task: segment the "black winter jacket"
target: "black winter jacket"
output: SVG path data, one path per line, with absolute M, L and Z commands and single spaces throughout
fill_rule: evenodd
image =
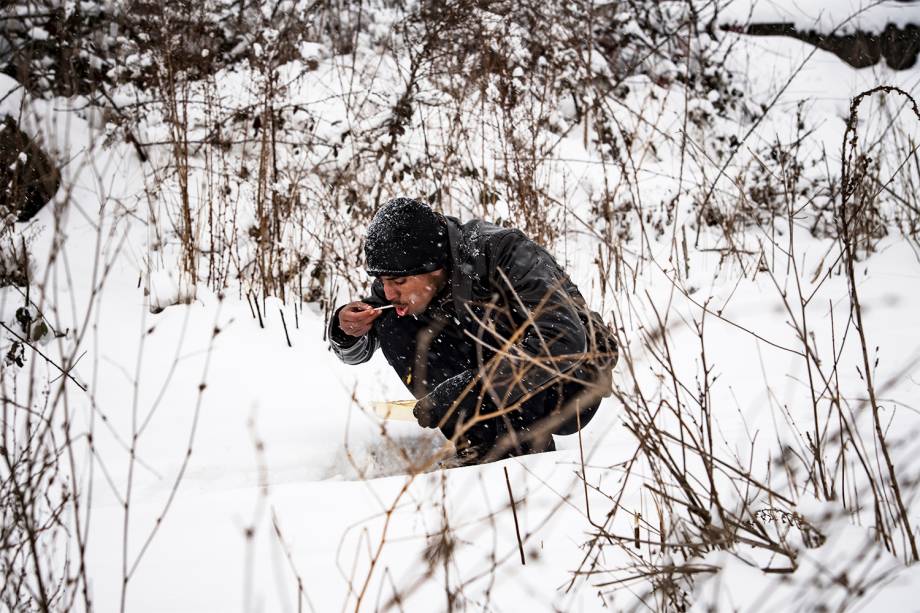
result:
M 550 254 L 518 230 L 504 228 L 479 220 L 462 223 L 454 217 L 447 217 L 450 254 L 450 281 L 445 304 L 430 306 L 428 310 L 444 310 L 452 343 L 465 345 L 456 349 L 476 357 L 468 360 L 476 378 L 486 382 L 485 388 L 497 406 L 507 406 L 522 401 L 557 381 L 582 377 L 592 369 L 609 371 L 616 360 L 616 344 L 601 317 L 588 309 L 580 292 Z M 396 313 L 388 311 L 376 320 L 373 329 L 361 338 L 348 337 L 338 326 L 338 312 L 331 318 L 329 332 L 330 345 L 337 356 L 348 365 L 366 362 L 381 345 L 379 330 Z M 416 397 L 422 397 L 442 380 L 424 381 L 425 385 L 411 384 L 411 363 L 399 352 L 403 348 L 383 346 L 388 360 Z M 363 301 L 374 306 L 386 304 L 382 283 L 378 278 L 372 285 L 372 295 Z

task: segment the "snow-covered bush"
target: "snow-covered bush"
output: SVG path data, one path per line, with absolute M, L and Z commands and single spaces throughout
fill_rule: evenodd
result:
M 664 228 L 673 216 L 673 205 L 652 209 L 635 204 L 637 178 L 629 160 L 650 146 L 671 150 L 682 142 L 661 129 L 681 111 L 668 89 L 682 90 L 694 105 L 689 130 L 707 132 L 718 115 L 737 111 L 739 93 L 719 59 L 725 48 L 709 31 L 698 29 L 693 8 L 681 3 L 466 3 L 349 3 L 338 8 L 280 2 L 254 11 L 216 1 L 144 11 L 152 26 L 143 36 L 122 39 L 120 52 L 125 59 L 112 74 L 120 84 L 109 97 L 119 109 L 110 134 L 141 142 L 138 151 L 151 158 L 150 204 L 156 239 L 150 244 L 158 262 L 178 261 L 190 276 L 222 292 L 233 282 L 262 294 L 330 302 L 340 284 L 355 290 L 365 283 L 352 272 L 360 268 L 362 231 L 380 202 L 399 194 L 417 196 L 449 214 L 480 216 L 519 227 L 549 246 L 563 236 L 567 211 L 602 202 L 584 211 L 606 236 L 628 236 L 636 222 Z M 568 171 L 566 154 L 580 141 L 584 157 L 598 156 L 607 179 L 596 186 L 559 181 Z M 647 97 L 650 116 L 636 118 L 612 100 Z M 230 235 L 216 220 L 233 219 Z
M 95 1 L 67 2 L 60 0 L 25 0 L 6 4 L 0 11 L 0 21 L 4 26 L 0 35 L 0 64 L 4 73 L 14 77 L 34 95 L 41 96 L 88 94 L 98 91 L 100 84 L 107 80 L 107 72 L 115 63 L 114 51 L 118 48 L 114 34 L 118 31 L 118 8 L 111 3 Z

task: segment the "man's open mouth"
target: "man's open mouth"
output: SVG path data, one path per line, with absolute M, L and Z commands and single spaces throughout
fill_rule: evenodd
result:
M 396 304 L 395 307 L 396 314 L 401 317 L 406 315 L 407 314 L 409 310 L 409 306 L 406 305 Z

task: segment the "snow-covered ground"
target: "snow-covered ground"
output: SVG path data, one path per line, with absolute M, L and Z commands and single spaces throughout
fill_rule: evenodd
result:
M 145 297 L 148 242 L 146 172 L 128 144 L 103 145 L 100 126 L 65 100 L 25 100 L 13 81 L 0 75 L 0 112 L 28 108 L 27 130 L 44 138 L 64 161 L 64 184 L 71 187 L 59 233 L 49 206 L 24 231 L 34 235 L 33 253 L 48 254 L 63 235 L 58 258 L 36 257 L 53 327 L 71 332 L 44 345 L 52 355 L 85 354 L 72 373 L 89 391 L 67 386 L 69 419 L 92 438 L 92 446 L 77 447 L 84 502 L 87 574 L 92 603 L 98 611 L 118 610 L 124 592 L 128 611 L 533 610 L 588 611 L 664 605 L 639 582 L 613 586 L 617 569 L 666 559 L 655 545 L 588 548 L 597 531 L 629 537 L 641 512 L 643 540 L 659 525 L 648 466 L 627 467 L 638 442 L 623 424 L 621 402 L 610 397 L 583 434 L 586 490 L 577 437 L 557 438 L 558 452 L 474 467 L 411 475 L 406 460 L 430 457 L 444 442 L 440 435 L 405 422 L 381 422 L 368 411 L 373 401 L 409 397 L 380 355 L 358 368 L 340 365 L 323 343 L 324 314 L 314 306 L 269 298 L 259 307 L 264 328 L 245 297 L 216 295 L 200 285 L 191 304 L 174 304 L 152 315 L 151 300 L 173 303 L 184 291 L 165 266 L 155 275 L 161 289 Z M 623 248 L 637 275 L 623 288 L 604 297 L 604 317 L 617 323 L 630 346 L 615 375 L 618 388 L 660 393 L 655 312 L 664 313 L 675 369 L 687 383 L 701 377 L 700 304 L 710 305 L 703 336 L 714 410 L 716 447 L 762 478 L 782 482 L 781 469 L 767 467 L 783 445 L 804 445 L 812 411 L 802 346 L 783 304 L 781 289 L 794 297 L 796 270 L 806 296 L 817 287 L 808 312 L 814 346 L 830 353 L 850 313 L 846 278 L 838 272 L 824 279 L 835 244 L 779 220 L 776 248 L 756 229 L 744 236 L 744 247 L 762 246 L 769 258 L 759 272 L 720 255 L 718 237 L 704 235 L 703 250 L 689 245 L 687 263 L 671 261 L 670 237 L 636 236 Z M 695 610 L 801 610 L 850 604 L 866 610 L 919 610 L 920 573 L 873 540 L 869 526 L 850 524 L 835 503 L 820 502 L 802 486 L 783 490 L 828 540 L 818 548 L 802 548 L 795 574 L 767 574 L 763 551 L 714 551 L 694 561 L 717 570 L 699 575 L 689 599 Z M 737 37 L 729 62 L 742 76 L 750 99 L 777 103 L 756 129 L 751 145 L 791 139 L 799 105 L 811 132 L 803 154 L 837 159 L 851 97 L 881 83 L 920 95 L 920 70 L 852 69 L 833 56 L 793 40 Z M 920 517 L 916 483 L 920 473 L 920 382 L 915 373 L 920 354 L 920 260 L 908 241 L 894 231 L 856 269 L 883 414 L 916 535 Z M 599 309 L 593 230 L 573 223 L 554 251 Z M 673 194 L 676 159 L 651 157 L 637 172 L 643 199 L 654 203 Z M 570 176 L 589 186 L 601 180 L 577 130 L 558 145 Z M 865 394 L 858 344 L 850 343 L 839 359 L 840 388 L 856 408 Z M 6 287 L 0 320 L 11 322 L 23 298 Z M 521 563 L 505 470 L 513 493 L 526 564 Z M 717 130 L 742 135 L 750 126 L 725 117 Z M 25 366 L 57 376 L 55 368 L 33 354 Z M 858 422 L 872 445 L 871 427 L 863 403 Z M 627 100 L 637 111 L 644 102 L 640 82 Z M 800 3 L 809 20 L 832 17 Z M 878 122 L 866 102 L 863 128 Z M 920 120 L 902 123 L 920 139 Z M 794 243 L 795 269 L 782 252 Z M 688 222 L 690 211 L 681 209 L 675 227 Z M 755 507 L 771 507 L 769 496 L 759 495 Z M 918 10 L 888 2 L 890 12 Z M 340 111 L 330 100 L 328 118 Z
M 855 31 L 880 32 L 889 24 L 902 28 L 907 25 L 916 24 L 920 7 L 916 2 L 891 0 L 838 0 L 830 3 L 825 0 L 735 0 L 720 6 L 719 14 L 720 20 L 741 24 L 750 23 L 789 23 L 804 31 L 847 33 Z

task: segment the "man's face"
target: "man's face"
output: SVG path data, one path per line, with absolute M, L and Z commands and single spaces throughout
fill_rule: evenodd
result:
M 388 301 L 395 305 L 395 311 L 398 316 L 415 315 L 422 313 L 446 282 L 446 273 L 443 268 L 432 272 L 415 275 L 399 277 L 381 276 L 385 295 Z

